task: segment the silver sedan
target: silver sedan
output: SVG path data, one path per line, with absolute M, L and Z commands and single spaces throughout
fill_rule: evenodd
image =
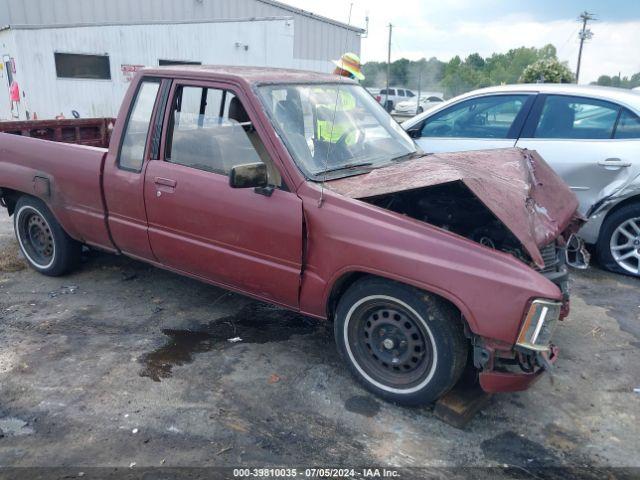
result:
M 438 152 L 517 147 L 536 150 L 566 182 L 579 198 L 581 212 L 589 220 L 579 234 L 588 243 L 594 245 L 599 262 L 607 269 L 640 277 L 640 95 L 634 91 L 605 87 L 546 84 L 522 84 L 494 87 L 477 90 L 452 99 L 433 109 L 404 122 L 403 126 L 425 152 Z

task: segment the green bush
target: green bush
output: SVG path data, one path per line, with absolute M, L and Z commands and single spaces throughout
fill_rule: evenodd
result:
M 574 81 L 574 75 L 566 64 L 560 62 L 554 58 L 541 59 L 527 66 L 524 70 L 520 81 L 526 83 L 570 83 Z

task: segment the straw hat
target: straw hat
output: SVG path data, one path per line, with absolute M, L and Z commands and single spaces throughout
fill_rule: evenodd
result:
M 361 73 L 361 62 L 359 56 L 353 53 L 350 52 L 343 54 L 340 60 L 333 60 L 333 62 L 337 67 L 350 73 L 355 76 L 358 80 L 362 80 L 366 77 Z

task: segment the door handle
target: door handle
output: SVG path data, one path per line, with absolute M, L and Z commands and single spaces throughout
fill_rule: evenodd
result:
M 178 185 L 176 180 L 160 177 L 155 177 L 154 182 L 157 186 L 158 185 L 174 188 Z
M 608 158 L 604 160 L 602 160 L 597 162 L 599 166 L 617 168 L 628 167 L 632 166 L 630 162 L 624 162 L 619 158 Z

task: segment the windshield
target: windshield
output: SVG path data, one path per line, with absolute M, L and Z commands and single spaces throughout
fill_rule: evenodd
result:
M 294 160 L 306 176 L 314 181 L 323 179 L 326 171 L 328 178 L 350 175 L 382 166 L 417 152 L 415 144 L 398 124 L 394 121 L 365 89 L 357 85 L 316 84 L 312 85 L 274 85 L 260 87 L 259 91 L 263 102 Z

